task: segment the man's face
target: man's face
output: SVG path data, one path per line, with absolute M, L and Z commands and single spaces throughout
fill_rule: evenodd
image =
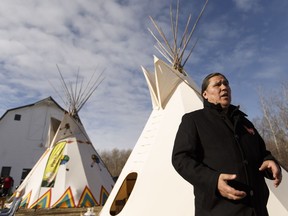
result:
M 228 108 L 231 102 L 231 90 L 229 84 L 229 83 L 224 77 L 220 76 L 215 76 L 209 79 L 209 84 L 207 88 L 203 93 L 203 97 L 209 101 L 211 103 L 216 104 L 220 104 L 222 108 Z

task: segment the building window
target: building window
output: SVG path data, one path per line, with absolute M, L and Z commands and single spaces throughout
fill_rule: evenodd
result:
M 1 175 L 2 177 L 6 177 L 10 175 L 11 167 L 7 167 L 3 166 L 1 171 Z
M 28 175 L 31 170 L 30 168 L 23 168 L 21 176 L 20 185 L 26 177 Z
M 19 114 L 15 114 L 14 120 L 16 121 L 20 121 L 21 119 L 21 115 Z

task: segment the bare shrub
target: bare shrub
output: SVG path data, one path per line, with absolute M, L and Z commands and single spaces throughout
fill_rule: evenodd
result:
M 122 170 L 127 160 L 130 155 L 132 150 L 130 149 L 123 149 L 121 150 L 117 148 L 115 148 L 111 150 L 106 150 L 100 151 L 100 156 L 103 161 L 113 177 L 118 177 Z
M 267 147 L 273 154 L 278 160 L 283 167 L 288 170 L 288 135 L 288 85 L 283 83 L 281 90 L 270 95 L 265 94 L 260 89 L 260 101 L 263 114 L 263 118 L 258 118 L 253 121 L 259 132 L 262 136 L 266 143 Z

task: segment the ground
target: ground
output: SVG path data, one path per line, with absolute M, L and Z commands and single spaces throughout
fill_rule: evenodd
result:
M 36 210 L 30 209 L 19 209 L 16 213 L 15 215 L 18 216 L 30 215 L 37 216 L 35 215 L 44 216 L 64 216 L 62 215 L 69 216 L 84 216 L 84 213 L 87 212 L 87 208 L 59 208 L 57 209 L 40 209 Z M 99 213 L 102 207 L 94 207 L 94 211 L 96 216 L 99 216 Z

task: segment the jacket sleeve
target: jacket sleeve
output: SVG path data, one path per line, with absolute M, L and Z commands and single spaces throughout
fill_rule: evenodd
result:
M 257 130 L 254 126 L 252 122 L 245 118 L 245 125 L 249 126 L 247 127 L 252 127 L 256 133 L 256 135 L 258 138 L 259 145 L 260 147 L 260 151 L 262 158 L 263 162 L 267 160 L 271 160 L 275 161 L 275 162 L 279 167 L 281 171 L 281 167 L 279 163 L 275 157 L 273 156 L 269 150 L 267 150 L 265 142 Z M 269 179 L 271 180 L 275 179 L 273 177 L 273 175 L 269 170 L 265 170 L 264 172 L 264 176 Z
M 203 150 L 201 146 L 201 141 L 198 134 L 197 129 L 195 122 L 189 115 L 185 114 L 182 118 L 182 122 L 179 126 L 178 131 L 175 138 L 174 146 L 172 156 L 172 163 L 176 171 L 187 181 L 193 185 L 195 191 L 195 187 L 202 192 L 206 200 L 203 200 L 204 207 L 208 208 L 216 197 L 217 186 L 220 173 L 212 169 L 207 166 L 202 162 Z

